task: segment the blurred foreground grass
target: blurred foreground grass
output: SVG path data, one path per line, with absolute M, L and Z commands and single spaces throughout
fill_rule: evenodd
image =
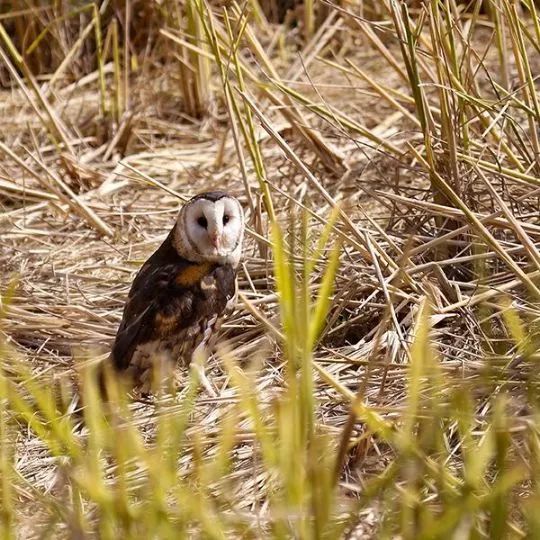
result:
M 313 397 L 312 351 L 325 320 L 339 253 L 339 246 L 334 249 L 316 296 L 309 288 L 309 274 L 319 262 L 335 219 L 332 219 L 318 244 L 311 251 L 306 237 L 299 277 L 278 226 L 274 230 L 275 271 L 283 323 L 283 345 L 287 351 L 287 382 L 283 395 L 270 406 L 263 407 L 253 388 L 251 370 L 242 370 L 230 354 L 222 351 L 221 358 L 237 396 L 237 403 L 219 423 L 217 444 L 210 456 L 205 456 L 207 441 L 198 437 L 188 441 L 185 433 L 199 388 L 198 371 L 192 369 L 180 396 L 158 395 L 155 404 L 155 432 L 150 443 L 145 443 L 117 379 L 110 376 L 107 382 L 114 400 L 106 405 L 101 401 L 91 366 L 82 371 L 80 390 L 84 405 L 84 421 L 69 411 L 74 388 L 64 387 L 59 397 L 53 384 L 37 379 L 11 349 L 3 347 L 4 364 L 10 367 L 0 375 L 0 470 L 2 481 L 2 538 L 17 538 L 16 507 L 32 488 L 17 475 L 15 442 L 17 433 L 23 425 L 34 430 L 49 451 L 58 468 L 57 478 L 49 496 L 45 494 L 29 498 L 48 515 L 42 534 L 46 536 L 63 529 L 69 537 L 83 537 L 92 532 L 100 538 L 176 538 L 193 534 L 207 538 L 258 537 L 270 533 L 278 538 L 294 535 L 336 538 L 346 522 L 343 503 L 336 503 L 334 491 L 336 459 L 335 440 L 315 425 L 316 406 Z M 263 474 L 268 476 L 265 490 L 272 517 L 270 521 L 259 523 L 255 513 L 234 511 L 240 492 L 234 481 L 234 456 L 241 441 L 240 425 L 245 421 L 254 434 L 254 444 L 259 448 Z M 187 470 L 179 475 L 178 466 L 185 457 L 188 461 Z
M 199 370 L 191 369 L 180 395 L 157 394 L 152 422 L 143 426 L 134 416 L 118 380 L 110 376 L 107 381 L 112 401 L 105 405 L 100 398 L 91 364 L 80 372 L 80 394 L 84 402 L 83 419 L 71 409 L 78 400 L 71 385 L 58 388 L 49 376 L 36 376 L 7 343 L 2 346 L 2 371 L 0 375 L 0 538 L 19 538 L 18 506 L 27 504 L 40 518 L 38 537 L 159 538 L 201 537 L 206 538 L 339 538 L 362 525 L 362 518 L 374 513 L 376 537 L 430 538 L 535 537 L 540 533 L 538 506 L 540 502 L 540 412 L 538 408 L 538 339 L 508 304 L 505 317 L 519 355 L 519 367 L 509 355 L 507 366 L 492 369 L 472 384 L 444 375 L 430 337 L 434 320 L 427 297 L 416 312 L 404 406 L 396 421 L 384 419 L 364 404 L 362 383 L 355 397 L 343 387 L 339 390 L 351 400 L 349 423 L 341 433 L 329 431 L 316 422 L 317 403 L 313 391 L 314 367 L 330 385 L 340 385 L 313 360 L 312 352 L 326 318 L 340 252 L 339 242 L 333 249 L 316 291 L 310 285 L 311 272 L 320 261 L 336 218 L 336 212 L 315 244 L 308 239 L 305 218 L 301 227 L 300 261 L 294 260 L 277 224 L 273 229 L 274 269 L 283 331 L 273 328 L 285 352 L 286 369 L 283 390 L 273 402 L 264 404 L 256 390 L 257 361 L 242 369 L 228 351 L 218 353 L 236 397 L 236 403 L 219 422 L 213 440 L 185 435 L 200 387 Z M 46 493 L 39 492 L 18 473 L 17 433 L 30 428 L 47 449 L 56 467 L 54 482 Z M 383 471 L 374 477 L 364 476 L 358 498 L 342 495 L 337 485 L 347 458 L 353 450 L 357 467 L 373 440 L 391 452 Z M 261 481 L 260 502 L 239 511 L 243 485 L 235 481 L 235 458 L 248 431 L 261 465 L 253 482 Z M 495 388 L 489 403 L 491 412 L 479 422 L 475 415 L 475 391 L 481 384 Z M 527 384 L 529 399 L 512 411 L 510 390 L 514 376 Z M 351 439 L 352 426 L 359 421 L 364 426 L 360 436 Z M 524 414 L 528 420 L 518 428 L 511 415 Z M 3 309 L 9 309 L 9 291 L 3 299 Z M 264 520 L 259 517 L 259 504 L 265 505 Z M 142 430 L 153 432 L 149 441 Z

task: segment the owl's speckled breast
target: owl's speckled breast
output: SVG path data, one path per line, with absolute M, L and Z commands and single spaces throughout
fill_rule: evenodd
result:
M 155 339 L 146 343 L 139 345 L 134 352 L 131 364 L 126 371 L 127 375 L 133 380 L 135 385 L 141 392 L 146 393 L 151 391 L 153 375 L 157 370 L 158 380 L 170 379 L 176 368 L 186 366 L 199 354 L 206 354 L 211 339 L 220 326 L 223 318 L 216 315 L 203 321 L 198 325 L 194 325 L 178 333 L 172 334 L 166 338 Z

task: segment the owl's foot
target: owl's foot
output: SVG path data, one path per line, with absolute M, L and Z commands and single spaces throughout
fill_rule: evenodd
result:
M 195 362 L 191 364 L 191 369 L 197 373 L 199 380 L 201 384 L 205 389 L 211 397 L 216 398 L 218 395 L 206 375 L 205 370 L 205 365 Z

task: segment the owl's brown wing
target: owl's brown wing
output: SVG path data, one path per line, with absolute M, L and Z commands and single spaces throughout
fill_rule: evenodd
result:
M 141 269 L 134 281 L 125 306 L 122 318 L 112 350 L 112 359 L 116 370 L 124 370 L 130 365 L 130 361 L 137 346 L 159 336 L 162 330 L 156 322 L 172 315 L 181 324 L 189 325 L 193 319 L 194 307 L 192 286 L 178 284 L 178 276 L 182 276 L 189 268 L 190 263 L 181 259 L 177 262 L 165 264 L 150 259 Z
M 216 291 L 214 298 L 215 304 L 214 308 L 216 312 L 222 312 L 226 307 L 228 302 L 235 297 L 237 293 L 236 270 L 229 265 L 216 266 L 208 275 L 212 280 L 215 283 Z

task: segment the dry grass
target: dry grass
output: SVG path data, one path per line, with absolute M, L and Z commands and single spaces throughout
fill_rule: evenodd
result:
M 294 425 L 305 425 L 304 412 L 313 411 L 316 429 L 301 443 L 313 448 L 315 433 L 325 433 L 336 472 L 332 515 L 337 529 L 311 528 L 294 515 L 279 515 L 298 502 L 294 497 L 272 507 L 272 469 L 259 452 L 266 447 L 252 418 L 243 408 L 242 380 L 220 355 L 211 356 L 185 432 L 186 441 L 178 466 L 179 477 L 192 478 L 194 465 L 220 457 L 224 426 L 239 414 L 227 472 L 226 502 L 216 510 L 219 526 L 205 512 L 188 516 L 184 530 L 221 538 L 226 530 L 239 536 L 322 537 L 356 526 L 358 536 L 442 537 L 446 534 L 504 537 L 539 533 L 538 517 L 528 510 L 538 498 L 538 332 L 540 317 L 540 159 L 537 73 L 540 29 L 533 2 L 471 2 L 468 8 L 452 0 L 425 2 L 307 2 L 293 27 L 269 22 L 257 2 L 236 3 L 181 2 L 104 3 L 99 11 L 91 5 L 60 14 L 57 4 L 40 8 L 13 1 L 14 14 L 0 15 L 0 63 L 2 136 L 0 146 L 0 263 L 4 295 L 1 333 L 7 346 L 4 371 L 17 389 L 17 369 L 8 359 L 23 358 L 37 381 L 74 380 L 85 355 L 106 350 L 115 332 L 130 283 L 139 265 L 164 239 L 184 198 L 210 188 L 228 189 L 243 201 L 250 227 L 240 276 L 241 302 L 222 333 L 229 355 L 254 378 L 252 391 L 262 411 L 272 416 L 297 376 L 289 371 L 298 353 L 303 408 Z M 93 495 L 77 509 L 69 470 L 35 430 L 6 408 L 15 449 L 14 519 L 23 538 L 104 534 L 91 504 L 101 504 Z M 342 246 L 327 316 L 314 345 L 288 328 L 285 310 L 287 285 L 309 298 L 324 275 L 326 246 L 313 266 L 316 242 L 331 214 L 335 216 L 330 242 Z M 274 222 L 286 230 L 283 250 L 307 277 L 276 280 L 276 245 L 269 234 Z M 156 437 L 154 405 L 133 404 L 133 421 L 148 444 Z M 127 476 L 134 487 L 147 481 L 145 468 L 134 466 Z M 52 519 L 51 511 L 61 503 L 71 510 Z M 313 376 L 310 399 L 304 390 Z

